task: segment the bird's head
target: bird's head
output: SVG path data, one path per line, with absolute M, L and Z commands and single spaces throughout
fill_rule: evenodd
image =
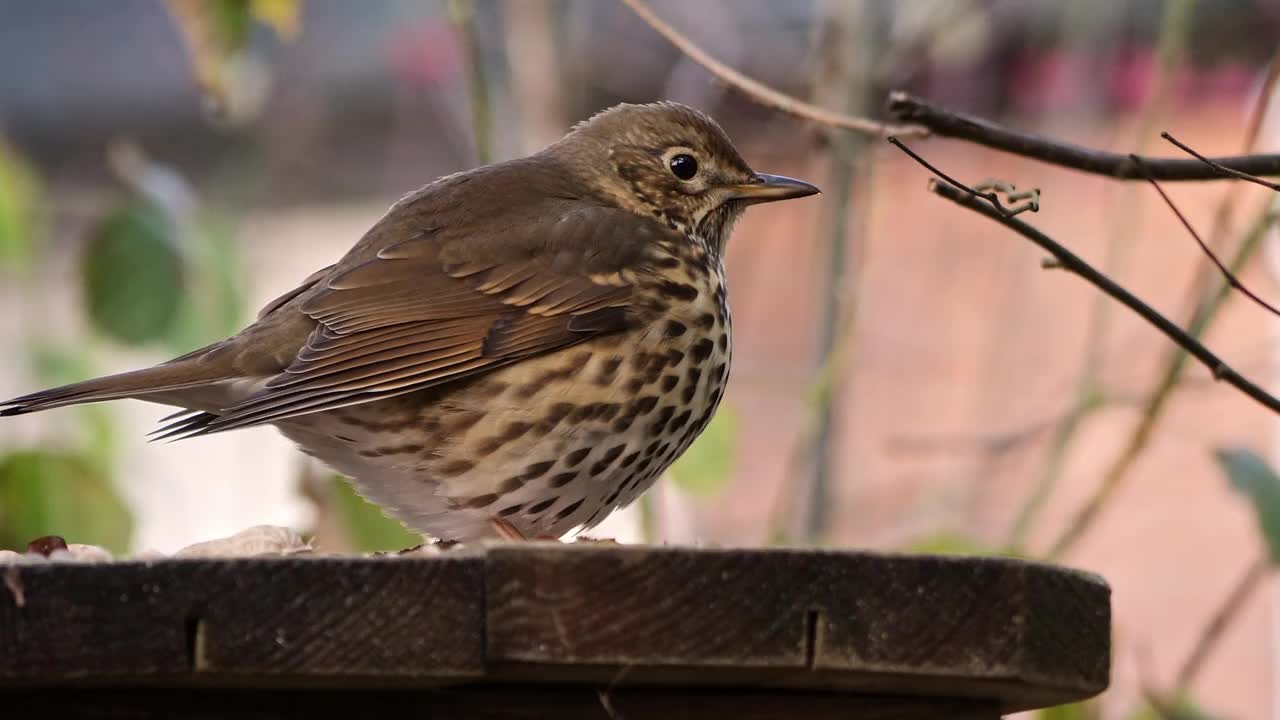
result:
M 569 161 L 565 164 L 596 192 L 625 209 L 654 218 L 686 234 L 697 235 L 717 252 L 721 251 L 735 220 L 749 204 L 804 197 L 820 192 L 814 185 L 786 177 L 757 173 L 748 166 L 720 126 L 704 113 L 677 103 L 663 102 L 643 105 L 621 104 L 600 113 L 581 123 L 547 151 Z

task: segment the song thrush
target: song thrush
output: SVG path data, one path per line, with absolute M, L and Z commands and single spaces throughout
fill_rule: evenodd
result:
M 47 390 L 0 403 L 0 415 L 15 415 L 80 403 L 133 398 L 186 408 L 155 433 L 164 438 L 190 437 L 267 423 L 352 480 L 360 493 L 415 531 L 447 541 L 499 535 L 559 536 L 576 527 L 593 525 L 640 495 L 686 449 L 713 416 L 726 384 L 732 343 L 721 254 L 733 223 L 749 204 L 813 195 L 818 189 L 798 180 L 752 172 L 718 124 L 697 110 L 673 103 L 615 106 L 574 127 L 564 138 L 535 155 L 444 177 L 400 199 L 339 262 L 315 273 L 261 310 L 255 322 L 230 338 L 154 367 Z

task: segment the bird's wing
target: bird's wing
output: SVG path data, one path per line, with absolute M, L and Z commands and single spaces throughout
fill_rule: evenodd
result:
M 395 222 L 400 232 L 375 229 L 341 263 L 297 298 L 297 307 L 317 325 L 285 370 L 260 390 L 188 434 L 216 432 L 389 397 L 492 369 L 531 355 L 562 348 L 600 334 L 624 330 L 643 311 L 633 285 L 638 273 L 644 273 L 652 242 L 672 232 L 660 224 L 624 210 L 560 202 L 500 223 L 472 222 L 468 233 L 447 226 L 413 229 L 404 217 Z

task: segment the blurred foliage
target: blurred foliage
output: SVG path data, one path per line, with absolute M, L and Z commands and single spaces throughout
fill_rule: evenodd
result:
M 1128 720 L 1215 720 L 1216 716 L 1205 711 L 1189 699 L 1183 698 L 1169 703 L 1161 702 L 1160 708 L 1149 704 L 1143 707 L 1129 716 Z
M 166 4 L 183 38 L 196 81 L 215 108 L 225 110 L 229 100 L 228 61 L 247 46 L 254 24 L 259 23 L 274 30 L 281 38 L 292 39 L 299 32 L 301 16 L 301 0 L 167 0 Z
M 1216 451 L 1215 456 L 1226 473 L 1233 488 L 1247 497 L 1253 506 L 1273 564 L 1280 564 L 1280 476 L 1263 460 L 1250 450 L 1238 448 L 1224 448 Z
M 943 532 L 924 536 L 904 544 L 903 550 L 910 553 L 932 554 L 939 555 L 985 555 L 992 554 L 995 550 L 981 543 L 978 539 L 960 533 Z
M 238 331 L 244 322 L 247 310 L 234 223 L 222 215 L 211 211 L 198 214 L 180 247 L 183 251 L 185 289 L 174 325 L 166 338 L 169 347 L 173 352 L 181 354 Z
M 1087 701 L 1052 707 L 1040 710 L 1036 714 L 1037 720 L 1093 720 L 1099 716 L 1098 709 L 1095 703 Z
M 705 429 L 688 449 L 669 469 L 670 476 L 680 488 L 692 494 L 706 496 L 716 494 L 725 487 L 732 474 L 732 463 L 738 430 L 737 414 L 729 406 L 722 404 Z
M 173 218 L 158 205 L 146 199 L 136 198 L 109 213 L 91 235 L 81 260 L 81 273 L 85 288 L 86 310 L 95 327 L 112 338 L 128 344 L 140 344 L 164 337 L 173 327 L 183 296 L 183 266 L 177 247 L 177 227 Z
M 122 501 L 114 491 L 106 469 L 84 453 L 35 450 L 19 450 L 0 458 L 0 547 L 22 550 L 31 539 L 51 534 L 63 535 L 69 542 L 101 545 L 117 553 L 127 550 L 132 527 L 130 514 Z
M 33 239 L 36 232 L 36 200 L 41 192 L 34 171 L 7 145 L 0 140 L 0 271 L 25 269 L 31 261 Z
M 417 546 L 423 542 L 422 538 L 405 530 L 399 522 L 385 515 L 379 507 L 367 501 L 356 493 L 351 484 L 341 477 L 335 476 L 330 484 L 335 504 L 344 522 L 345 528 L 352 550 L 358 552 L 395 551 Z

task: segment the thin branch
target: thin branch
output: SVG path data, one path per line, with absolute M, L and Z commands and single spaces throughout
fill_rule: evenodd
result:
M 869 119 L 831 111 L 778 91 L 744 74 L 712 57 L 686 36 L 658 17 L 644 0 L 620 0 L 643 21 L 666 39 L 688 58 L 705 69 L 728 86 L 739 91 L 746 97 L 758 103 L 819 124 L 865 134 L 879 136 L 894 134 L 907 137 L 919 137 L 929 134 L 924 128 L 912 126 L 894 126 Z
M 1256 589 L 1271 574 L 1271 566 L 1269 558 L 1264 556 L 1252 563 L 1246 572 L 1232 588 L 1223 603 L 1202 629 L 1192 650 L 1179 670 L 1175 682 L 1174 689 L 1169 695 L 1175 699 L 1185 695 L 1194 681 L 1200 670 L 1225 631 L 1244 608 L 1246 602 Z
M 996 221 L 1023 236 L 1053 256 L 1064 270 L 1070 271 L 1096 287 L 1137 314 L 1206 366 L 1217 380 L 1225 382 L 1274 412 L 1280 413 L 1280 400 L 1242 376 L 1198 341 L 1144 302 L 1063 246 L 1032 226 L 1009 215 L 988 201 L 972 188 L 959 189 L 932 179 L 929 190 L 965 208 Z
M 1147 179 L 1156 190 L 1166 204 L 1203 251 L 1217 268 L 1231 287 L 1239 291 L 1254 302 L 1275 315 L 1280 316 L 1280 310 L 1261 298 L 1242 283 L 1224 264 L 1203 240 L 1180 210 L 1154 178 L 1148 176 Z M 1135 155 L 1131 156 L 1141 170 L 1145 170 L 1145 163 Z M 1241 174 L 1241 179 L 1258 181 L 1260 179 Z M 1185 147 L 1170 138 L 1166 132 L 1161 134 L 1181 147 Z M 1274 186 L 1279 190 L 1280 186 Z M 1195 153 L 1188 148 L 1189 152 Z
M 1246 181 L 1254 183 L 1270 189 L 1280 191 L 1280 184 L 1271 182 L 1251 174 L 1230 168 L 1204 156 L 1178 140 L 1166 131 L 1161 133 L 1161 137 L 1185 152 L 1191 155 L 1200 162 L 1216 171 L 1219 175 Z
M 939 136 L 965 140 L 987 147 L 1065 167 L 1122 180 L 1146 180 L 1129 155 L 1098 150 L 1051 139 L 1031 133 L 1011 129 L 985 119 L 944 109 L 903 92 L 890 93 L 888 108 L 890 115 L 900 121 L 920 125 Z M 1194 158 L 1147 158 L 1143 159 L 1152 177 L 1164 181 L 1216 180 L 1222 177 L 1220 170 Z M 1205 159 L 1221 168 L 1257 175 L 1280 175 L 1280 154 L 1255 154 Z

